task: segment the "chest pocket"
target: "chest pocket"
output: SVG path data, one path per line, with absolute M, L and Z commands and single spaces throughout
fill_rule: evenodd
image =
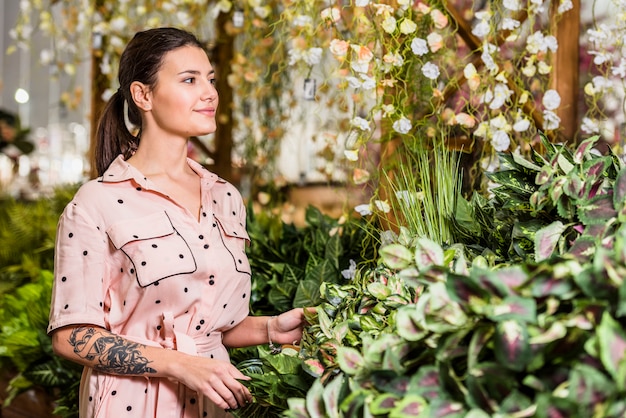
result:
M 165 212 L 158 212 L 141 218 L 131 219 L 119 222 L 111 226 L 106 232 L 116 249 L 123 251 L 133 264 L 134 274 L 140 286 L 145 287 L 160 280 L 173 276 L 182 274 L 193 273 L 198 267 L 188 244 L 175 228 Z
M 245 245 L 251 241 L 244 226 L 239 223 L 238 220 L 219 215 L 214 215 L 214 216 L 220 229 L 220 235 L 223 243 L 232 256 L 235 267 L 238 272 L 245 273 L 251 276 L 251 268 L 245 250 Z

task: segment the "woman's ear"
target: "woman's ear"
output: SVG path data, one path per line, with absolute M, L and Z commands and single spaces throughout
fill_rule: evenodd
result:
M 152 105 L 151 102 L 150 88 L 144 84 L 137 81 L 133 81 L 130 86 L 130 93 L 133 100 L 137 106 L 140 110 L 147 111 L 151 110 Z

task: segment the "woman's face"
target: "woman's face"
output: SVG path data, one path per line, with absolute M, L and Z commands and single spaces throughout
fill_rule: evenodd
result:
M 192 136 L 199 136 L 214 132 L 216 128 L 216 112 L 219 100 L 215 85 L 215 74 L 206 54 L 202 49 L 194 46 L 185 46 L 169 52 L 164 56 L 162 64 L 157 76 L 157 81 L 151 93 L 151 118 L 158 130 L 164 131 L 169 135 L 181 136 L 185 138 Z

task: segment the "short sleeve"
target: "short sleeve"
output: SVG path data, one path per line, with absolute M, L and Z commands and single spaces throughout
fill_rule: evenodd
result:
M 89 324 L 105 327 L 104 299 L 105 295 L 103 279 L 105 272 L 105 258 L 109 245 L 105 232 L 91 218 L 81 206 L 79 201 L 74 200 L 66 207 L 59 220 L 57 230 L 55 252 L 54 279 L 49 322 L 47 333 L 66 325 Z

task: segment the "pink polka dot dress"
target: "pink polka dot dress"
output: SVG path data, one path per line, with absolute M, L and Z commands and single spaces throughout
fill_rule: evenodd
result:
M 222 342 L 222 333 L 238 324 L 249 314 L 250 290 L 250 266 L 244 249 L 249 238 L 245 228 L 245 207 L 236 188 L 188 158 L 188 165 L 200 176 L 202 204 L 199 218 L 161 192 L 157 186 L 119 156 L 102 176 L 83 185 L 63 212 L 58 225 L 55 259 L 55 276 L 48 333 L 66 325 L 89 324 L 103 327 L 135 342 L 228 361 L 228 353 Z M 81 381 L 80 416 L 106 418 L 175 418 L 217 417 L 227 415 L 209 400 L 177 382 L 155 377 L 115 376 L 85 367 Z

